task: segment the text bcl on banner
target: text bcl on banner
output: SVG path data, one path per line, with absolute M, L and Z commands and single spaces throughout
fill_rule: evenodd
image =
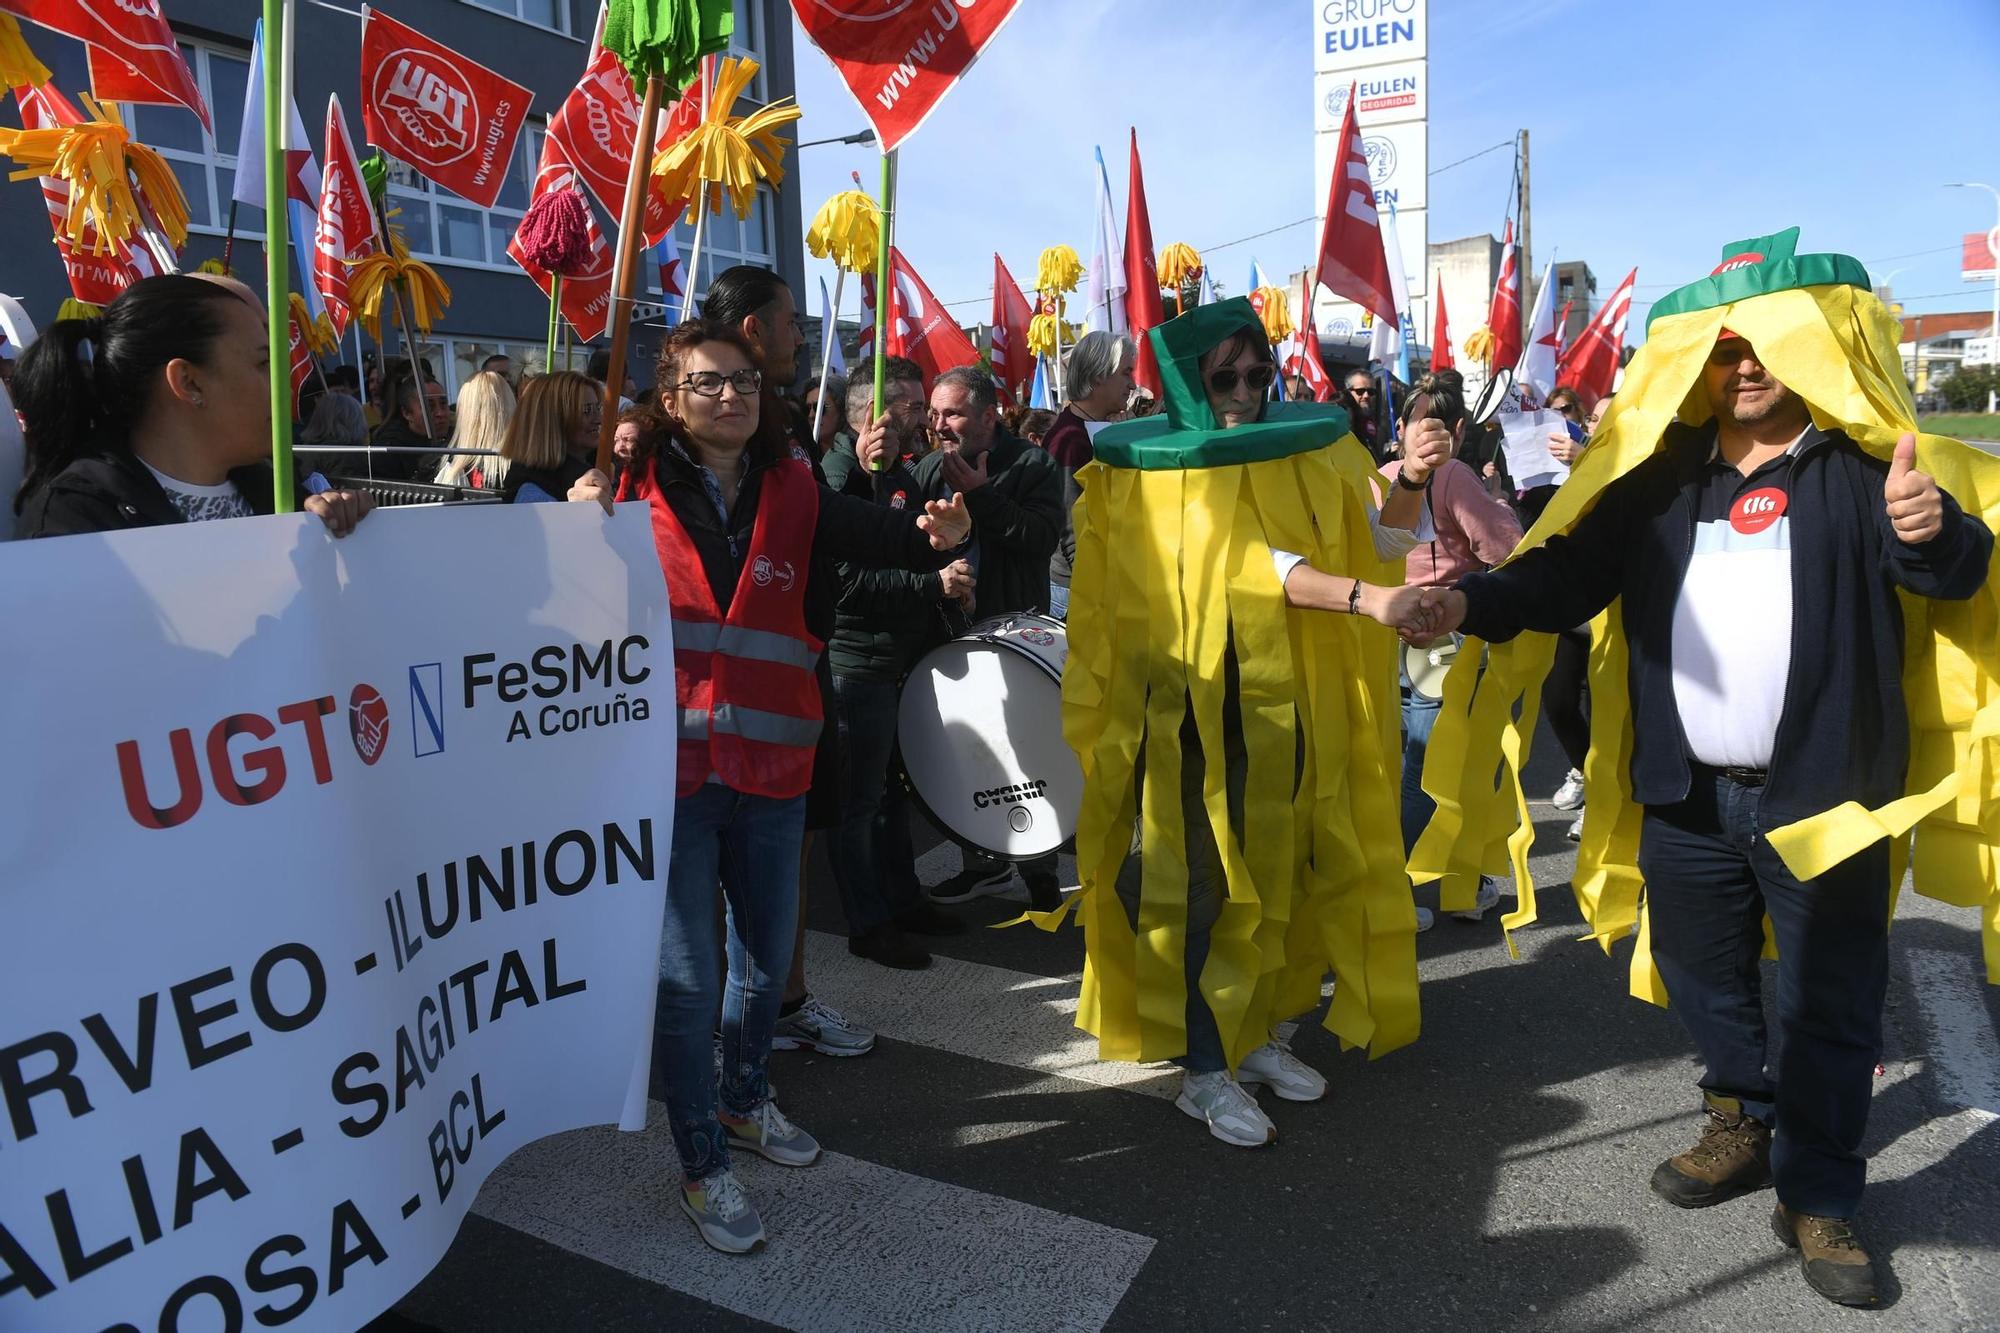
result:
M 608 518 L 594 505 L 381 510 L 340 543 L 311 515 L 180 525 L 0 546 L 0 618 L 36 631 L 0 638 L 0 673 L 24 687 L 0 693 L 7 756 L 0 778 L 0 1322 L 9 1332 L 116 1328 L 355 1330 L 396 1301 L 439 1261 L 486 1176 L 519 1146 L 559 1130 L 644 1117 L 650 1029 L 674 799 L 674 667 L 666 591 L 643 507 Z M 505 599 L 465 594 L 460 557 L 503 581 Z
M 432 181 L 486 207 L 494 206 L 531 104 L 531 91 L 378 11 L 364 7 L 362 50 L 363 115 L 366 137 Z
M 968 69 L 1019 4 L 1019 0 L 792 0 L 794 12 L 809 38 L 829 58 L 875 128 L 882 152 L 892 151 L 917 128 Z

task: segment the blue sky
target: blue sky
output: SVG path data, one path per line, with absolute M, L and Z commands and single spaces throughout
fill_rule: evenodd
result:
M 1602 298 L 1637 263 L 1640 302 L 1710 271 L 1724 242 L 1800 224 L 1802 249 L 1854 254 L 1914 312 L 1987 309 L 1992 289 L 1959 281 L 1959 235 L 1995 225 L 1995 201 L 1983 191 L 1943 189 L 1950 180 L 2000 181 L 2000 0 L 1764 0 L 1738 5 L 1612 0 L 1432 0 L 1430 160 L 1434 169 L 1529 128 L 1536 267 L 1557 255 L 1590 263 Z M 986 54 L 903 150 L 898 243 L 937 294 L 965 324 L 985 320 L 994 250 L 1025 285 L 1043 246 L 1064 241 L 1087 253 L 1094 184 L 1093 144 L 1103 146 L 1122 218 L 1127 127 L 1138 128 L 1156 245 L 1182 239 L 1202 250 L 1314 214 L 1311 43 L 1315 0 L 1025 0 Z M 1500 230 L 1513 158 L 1502 150 L 1432 177 L 1432 241 Z M 867 123 L 829 64 L 800 34 L 797 38 L 799 141 L 845 134 Z M 1275 274 L 1308 264 L 1317 238 L 1310 222 L 1213 253 L 1215 270 L 1237 291 L 1253 254 Z M 832 145 L 803 150 L 801 170 L 807 216 L 858 169 L 872 190 L 880 166 L 871 149 Z M 1643 304 L 1628 336 L 1641 338 Z

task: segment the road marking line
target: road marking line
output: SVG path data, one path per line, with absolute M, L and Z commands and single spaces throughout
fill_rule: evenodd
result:
M 1925 1063 L 1935 1073 L 1940 1093 L 1971 1112 L 1981 1123 L 2000 1119 L 2000 1044 L 1982 994 L 1984 982 L 1973 956 L 1912 947 L 1906 954 L 1912 988 L 1931 1040 Z
M 480 1215 L 567 1250 L 746 1316 L 790 1329 L 984 1333 L 1034 1328 L 1094 1333 L 1108 1322 L 1156 1241 L 1092 1221 L 829 1152 L 808 1170 L 782 1168 L 739 1153 L 734 1167 L 766 1225 L 767 1245 L 751 1256 L 728 1256 L 709 1249 L 677 1211 L 678 1168 L 663 1104 L 653 1102 L 645 1132 L 625 1135 L 605 1126 L 556 1135 L 521 1148 L 488 1179 L 473 1208 Z

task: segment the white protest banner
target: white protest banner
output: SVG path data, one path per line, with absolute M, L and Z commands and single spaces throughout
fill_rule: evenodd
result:
M 1503 446 L 1509 474 L 1515 486 L 1522 489 L 1548 484 L 1559 484 L 1568 479 L 1569 467 L 1555 460 L 1549 450 L 1552 434 L 1566 434 L 1566 419 L 1561 413 L 1547 410 L 1514 413 L 1497 413 L 1493 419 L 1503 430 Z
M 521 1144 L 573 1126 L 642 1122 L 674 787 L 674 667 L 664 584 L 644 508 L 554 504 L 377 511 L 339 542 L 310 514 L 185 525 L 0 546 L 0 735 L 0 1226 L 0 1327 L 10 1330 L 356 1329 L 393 1303 L 438 1262 L 487 1174 Z

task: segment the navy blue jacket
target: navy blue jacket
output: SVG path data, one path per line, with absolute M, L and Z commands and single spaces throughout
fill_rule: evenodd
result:
M 1760 812 L 1766 826 L 1776 828 L 1853 800 L 1873 807 L 1903 795 L 1910 749 L 1902 684 L 1904 624 L 1896 589 L 1935 599 L 1969 599 L 1985 582 L 1994 536 L 1946 495 L 1943 529 L 1931 542 L 1912 547 L 1897 540 L 1883 505 L 1887 464 L 1867 454 L 1843 434 L 1812 428 L 1792 461 L 1788 488 L 1794 600 L 1790 671 Z M 1717 437 L 1714 424 L 1701 428 L 1671 426 L 1661 451 L 1606 488 L 1573 530 L 1495 570 L 1468 576 L 1457 585 L 1468 597 L 1464 632 L 1498 643 L 1525 631 L 1557 632 L 1585 622 L 1619 598 L 1629 649 L 1628 681 L 1635 740 L 1630 772 L 1634 799 L 1644 805 L 1674 804 L 1689 795 L 1691 771 L 1673 687 L 1671 656 L 1674 611 L 1693 553 L 1696 493 Z

